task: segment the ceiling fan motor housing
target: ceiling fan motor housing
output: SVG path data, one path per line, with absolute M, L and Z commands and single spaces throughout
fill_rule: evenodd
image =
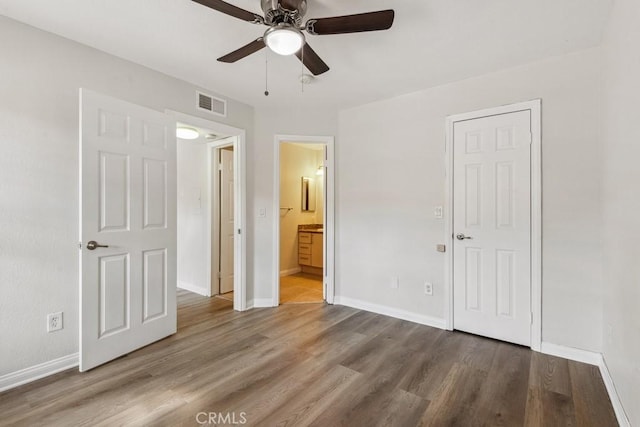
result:
M 307 0 L 261 0 L 262 6 L 265 16 L 265 23 L 271 25 L 285 23 L 300 27 L 304 16 L 307 10 Z

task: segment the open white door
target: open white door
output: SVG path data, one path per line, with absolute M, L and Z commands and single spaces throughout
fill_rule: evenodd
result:
M 224 294 L 234 290 L 234 253 L 235 221 L 234 208 L 235 204 L 234 199 L 235 186 L 234 181 L 234 153 L 232 149 L 226 149 L 219 149 L 220 157 L 220 234 L 221 238 L 220 245 L 220 293 Z
M 80 99 L 80 162 L 80 233 L 81 245 L 80 266 L 80 371 L 86 371 L 176 332 L 176 160 L 175 121 L 165 114 L 82 89 Z

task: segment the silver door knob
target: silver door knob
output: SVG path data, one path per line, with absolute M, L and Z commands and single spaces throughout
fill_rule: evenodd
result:
M 90 250 L 94 250 L 97 248 L 107 248 L 110 246 L 106 245 L 101 245 L 99 244 L 95 241 L 89 241 L 87 244 L 87 249 Z
M 472 239 L 472 237 L 468 236 L 463 235 L 465 234 L 459 233 L 461 234 L 457 234 L 456 237 L 459 240 Z

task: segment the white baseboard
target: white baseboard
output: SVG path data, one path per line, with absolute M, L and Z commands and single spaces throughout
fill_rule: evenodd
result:
M 428 316 L 418 314 L 404 310 L 389 307 L 351 298 L 339 296 L 335 296 L 334 300 L 334 304 L 346 306 L 383 315 L 392 317 L 441 329 L 445 329 L 446 325 L 444 319 Z
M 266 299 L 254 299 L 253 301 L 252 308 L 264 308 L 273 307 L 273 299 L 269 298 L 264 298 Z
M 280 277 L 293 275 L 301 272 L 302 271 L 301 267 L 298 267 L 296 268 L 285 270 L 280 271 Z
M 177 285 L 178 288 L 204 296 L 209 297 L 209 290 L 184 282 L 178 282 Z
M 602 356 L 601 353 L 594 352 L 550 343 L 546 342 L 542 342 L 540 352 L 546 354 L 593 365 L 599 366 L 602 360 Z
M 618 422 L 621 427 L 631 427 L 630 422 L 625 412 L 606 363 L 606 362 L 603 356 L 599 365 L 600 371 L 602 377 L 610 399 Z
M 542 342 L 541 347 L 541 352 L 547 354 L 593 365 L 598 366 L 608 394 L 611 402 L 618 422 L 621 427 L 630 427 L 631 425 L 625 412 L 604 358 L 601 353 L 593 352 L 555 344 L 546 342 Z
M 77 352 L 63 357 L 30 367 L 11 373 L 0 376 L 0 392 L 8 390 L 65 370 L 71 368 L 78 366 L 79 362 L 79 356 Z

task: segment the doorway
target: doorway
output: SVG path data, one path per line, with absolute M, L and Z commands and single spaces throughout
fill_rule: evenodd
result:
M 178 287 L 205 296 L 215 296 L 223 294 L 232 301 L 235 310 L 242 311 L 247 310 L 245 268 L 246 233 L 244 233 L 245 213 L 244 144 L 244 131 L 215 122 L 170 111 L 177 119 L 178 126 L 195 130 L 199 136 L 191 141 L 178 139 Z
M 448 242 L 447 261 L 447 284 L 449 289 L 447 307 L 447 329 L 455 329 L 535 348 L 540 346 L 540 327 L 541 303 L 540 280 L 541 173 L 540 164 L 540 100 L 448 117 L 447 131 L 447 193 L 448 204 L 446 237 Z
M 275 144 L 276 160 L 274 194 L 274 233 L 276 237 L 274 251 L 274 267 L 273 306 L 290 303 L 333 303 L 333 273 L 334 269 L 333 250 L 334 233 L 333 222 L 333 137 L 309 137 L 276 135 Z

